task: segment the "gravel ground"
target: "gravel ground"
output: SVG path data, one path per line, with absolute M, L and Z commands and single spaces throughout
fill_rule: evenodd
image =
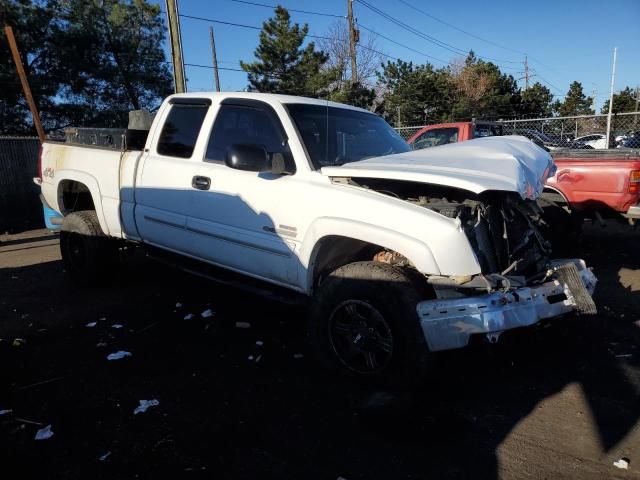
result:
M 503 336 L 498 344 L 433 355 L 433 370 L 418 393 L 377 392 L 325 374 L 308 358 L 304 338 L 305 311 L 272 303 L 135 257 L 122 271 L 116 282 L 102 288 L 80 288 L 67 282 L 59 258 L 57 237 L 42 229 L 0 238 L 0 409 L 13 410 L 0 416 L 0 478 L 161 478 L 170 477 L 278 479 L 471 478 L 640 478 L 640 232 L 610 224 L 606 229 L 588 227 L 576 254 L 585 258 L 600 280 L 595 298 L 600 312 L 596 317 L 562 318 L 541 328 L 527 329 Z M 35 432 L 49 424 L 54 435 L 46 440 L 34 441 Z M 145 412 L 133 414 L 140 400 L 159 400 Z M 132 352 L 130 357 L 108 362 L 107 355 L 120 351 Z M 630 461 L 628 470 L 618 469 L 612 463 L 623 457 Z M 248 322 L 250 328 L 238 328 L 235 322 Z M 209 308 L 215 313 L 208 318 L 200 314 Z

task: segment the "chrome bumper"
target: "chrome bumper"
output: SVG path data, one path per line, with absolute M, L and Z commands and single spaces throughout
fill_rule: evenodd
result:
M 520 327 L 533 325 L 544 319 L 555 317 L 573 311 L 577 305 L 574 296 L 567 285 L 555 279 L 532 288 L 524 287 L 505 292 L 496 292 L 485 295 L 444 300 L 432 300 L 420 302 L 417 306 L 417 311 L 425 339 L 431 351 L 449 350 L 467 346 L 472 335 L 483 334 L 496 339 L 504 331 Z M 583 284 L 589 294 L 593 293 L 597 280 L 582 260 L 571 260 L 555 261 L 554 267 L 570 262 L 575 263 Z
M 631 206 L 624 216 L 627 218 L 632 219 L 640 219 L 640 203 L 639 205 Z

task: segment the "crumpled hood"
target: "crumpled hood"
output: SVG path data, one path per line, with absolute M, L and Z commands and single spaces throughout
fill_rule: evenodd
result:
M 555 166 L 550 154 L 523 136 L 506 136 L 502 137 L 488 137 L 398 154 L 371 158 L 334 167 L 325 167 L 321 169 L 322 174 L 332 177 L 384 178 L 419 182 L 453 187 L 467 190 L 477 194 L 493 190 L 518 192 L 523 199 L 535 199 L 541 194 L 547 179 L 555 174 Z

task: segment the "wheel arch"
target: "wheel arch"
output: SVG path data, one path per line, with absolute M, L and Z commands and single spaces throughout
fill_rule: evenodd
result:
M 325 218 L 315 222 L 309 230 L 304 240 L 300 255 L 302 267 L 307 269 L 302 278 L 304 284 L 302 289 L 312 295 L 315 288 L 325 275 L 344 265 L 358 261 L 371 261 L 374 254 L 382 250 L 388 250 L 396 252 L 409 260 L 420 272 L 438 275 L 440 270 L 434 257 L 428 246 L 422 242 L 393 231 L 365 223 Z
M 59 212 L 64 216 L 76 211 L 85 210 L 94 210 L 101 228 L 106 235 L 109 231 L 102 207 L 99 185 L 95 178 L 83 172 L 73 171 L 66 172 L 60 172 L 62 177 L 57 184 L 56 195 Z
M 548 194 L 549 199 L 555 201 L 554 199 L 556 195 L 560 196 L 562 200 L 567 206 L 571 205 L 568 199 L 564 193 L 559 189 L 558 188 L 546 185 L 544 188 L 541 196 L 544 196 L 545 193 Z

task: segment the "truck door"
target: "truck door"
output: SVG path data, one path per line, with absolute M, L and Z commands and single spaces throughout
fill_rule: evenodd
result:
M 225 165 L 224 161 L 227 150 L 233 144 L 263 145 L 269 153 L 290 154 L 284 130 L 277 115 L 270 106 L 260 101 L 244 99 L 226 99 L 221 104 L 215 118 L 204 154 L 196 169 L 196 175 L 203 185 L 192 190 L 192 205 L 187 221 L 187 228 L 191 233 L 192 244 L 198 257 L 254 276 L 293 285 L 298 277 L 295 250 L 299 244 L 294 227 L 281 224 L 281 212 L 295 208 L 290 202 L 295 202 L 295 175 L 277 175 L 236 170 Z
M 170 100 L 169 108 L 161 113 L 164 117 L 157 140 L 152 142 L 152 146 L 140 167 L 142 171 L 135 189 L 135 218 L 139 234 L 145 242 L 184 253 L 190 253 L 191 238 L 186 229 L 187 217 L 192 206 L 192 185 L 196 162 L 194 155 L 202 125 L 211 103 L 209 99 L 179 97 Z

